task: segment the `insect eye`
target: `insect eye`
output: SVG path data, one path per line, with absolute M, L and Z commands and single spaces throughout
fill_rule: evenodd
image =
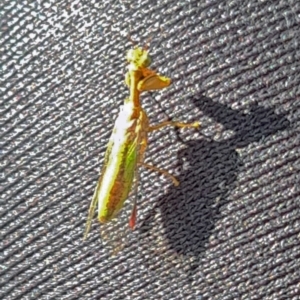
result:
M 148 67 L 151 63 L 151 58 L 148 54 L 147 51 L 146 53 L 145 51 L 140 59 L 140 65 L 143 67 Z
M 135 51 L 134 49 L 130 49 L 127 53 L 126 58 L 128 62 L 132 62 L 135 58 L 134 50 Z

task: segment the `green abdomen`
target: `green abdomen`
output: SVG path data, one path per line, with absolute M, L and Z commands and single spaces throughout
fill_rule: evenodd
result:
M 109 160 L 103 175 L 101 187 L 100 186 L 98 197 L 98 206 L 99 210 L 98 215 L 99 221 L 103 223 L 110 221 L 121 209 L 131 189 L 134 177 L 137 160 L 137 150 L 133 140 L 130 138 L 124 141 L 121 145 L 113 145 Z
M 105 163 L 101 177 L 96 192 L 96 196 L 98 200 L 98 218 L 100 222 L 104 223 L 109 221 L 116 216 L 122 207 L 131 190 L 138 161 L 140 161 L 145 150 L 146 146 L 141 147 L 141 141 L 147 138 L 147 133 L 148 119 L 144 111 L 140 110 L 138 118 L 133 118 L 134 112 L 131 106 L 125 104 L 124 107 L 116 121 L 106 154 L 105 159 Z

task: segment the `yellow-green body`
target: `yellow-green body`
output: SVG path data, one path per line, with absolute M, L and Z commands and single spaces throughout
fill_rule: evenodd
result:
M 147 144 L 148 122 L 148 118 L 140 104 L 140 92 L 143 90 L 151 90 L 151 85 L 153 89 L 161 88 L 169 85 L 171 81 L 167 78 L 158 75 L 153 71 L 146 69 L 151 61 L 147 51 L 141 48 L 136 48 L 128 51 L 127 58 L 129 64 L 126 76 L 126 83 L 130 89 L 130 97 L 125 100 L 118 116 L 111 136 L 108 145 L 100 178 L 97 184 L 90 207 L 85 234 L 86 237 L 90 229 L 92 219 L 95 209 L 98 203 L 98 220 L 102 223 L 106 223 L 116 216 L 121 209 L 131 190 L 138 163 L 142 163 Z M 147 83 L 148 78 L 151 78 L 151 83 Z
M 155 126 L 149 126 L 148 118 L 141 106 L 140 101 L 140 93 L 144 91 L 155 90 L 164 88 L 170 85 L 171 81 L 169 78 L 158 75 L 156 72 L 147 68 L 150 64 L 151 60 L 146 49 L 137 47 L 128 51 L 127 56 L 127 61 L 129 62 L 128 71 L 125 78 L 125 81 L 130 90 L 130 96 L 125 101 L 116 120 L 112 134 L 110 138 L 105 156 L 103 168 L 94 193 L 89 210 L 86 229 L 84 238 L 86 238 L 90 228 L 92 220 L 97 205 L 98 203 L 98 220 L 102 223 L 106 223 L 115 217 L 121 209 L 131 190 L 134 180 L 137 176 L 138 165 L 143 165 L 148 168 L 153 169 L 171 177 L 175 185 L 179 184 L 176 179 L 165 171 L 143 163 L 144 155 L 147 145 L 148 132 L 153 131 L 168 125 L 172 125 L 182 127 L 198 127 L 200 123 L 187 124 L 167 121 Z M 136 210 L 136 202 L 132 214 L 135 218 Z

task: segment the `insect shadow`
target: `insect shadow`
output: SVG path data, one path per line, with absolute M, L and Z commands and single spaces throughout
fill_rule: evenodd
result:
M 199 98 L 192 98 L 193 104 L 207 116 L 222 124 L 225 130 L 230 130 L 235 133 L 228 139 L 219 141 L 203 139 L 185 142 L 186 148 L 178 153 L 178 164 L 182 166 L 185 160 L 189 165 L 187 170 L 181 172 L 179 178 L 180 186 L 176 188 L 170 188 L 167 194 L 159 199 L 154 209 L 159 208 L 162 215 L 161 219 L 164 227 L 162 239 L 166 240 L 168 247 L 179 254 L 199 257 L 205 251 L 205 247 L 219 217 L 220 208 L 229 201 L 227 196 L 235 187 L 237 175 L 242 165 L 236 149 L 245 147 L 252 143 L 257 142 L 281 130 L 287 129 L 291 125 L 284 115 L 276 114 L 272 108 L 266 108 L 255 104 L 251 106 L 248 113 L 240 112 L 222 104 L 214 102 L 209 98 L 203 96 Z M 139 229 L 141 235 L 147 235 L 150 227 L 154 226 L 153 215 L 149 214 L 144 219 Z M 156 246 L 152 244 L 151 248 Z

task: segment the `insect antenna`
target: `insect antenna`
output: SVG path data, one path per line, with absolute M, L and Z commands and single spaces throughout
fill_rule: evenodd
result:
M 150 47 L 150 43 L 152 39 L 152 36 L 150 36 L 146 41 L 144 46 L 142 48 L 143 50 L 148 51 Z M 133 39 L 129 33 L 127 37 L 128 39 L 133 45 L 135 48 L 138 44 L 138 42 Z
M 150 47 L 150 41 L 152 40 L 152 36 L 148 37 L 148 39 L 146 41 L 145 45 L 143 47 L 144 50 L 147 51 L 148 51 L 148 50 Z
M 128 39 L 133 45 L 135 48 L 137 46 L 138 42 L 134 40 L 133 39 L 129 33 L 127 37 Z

